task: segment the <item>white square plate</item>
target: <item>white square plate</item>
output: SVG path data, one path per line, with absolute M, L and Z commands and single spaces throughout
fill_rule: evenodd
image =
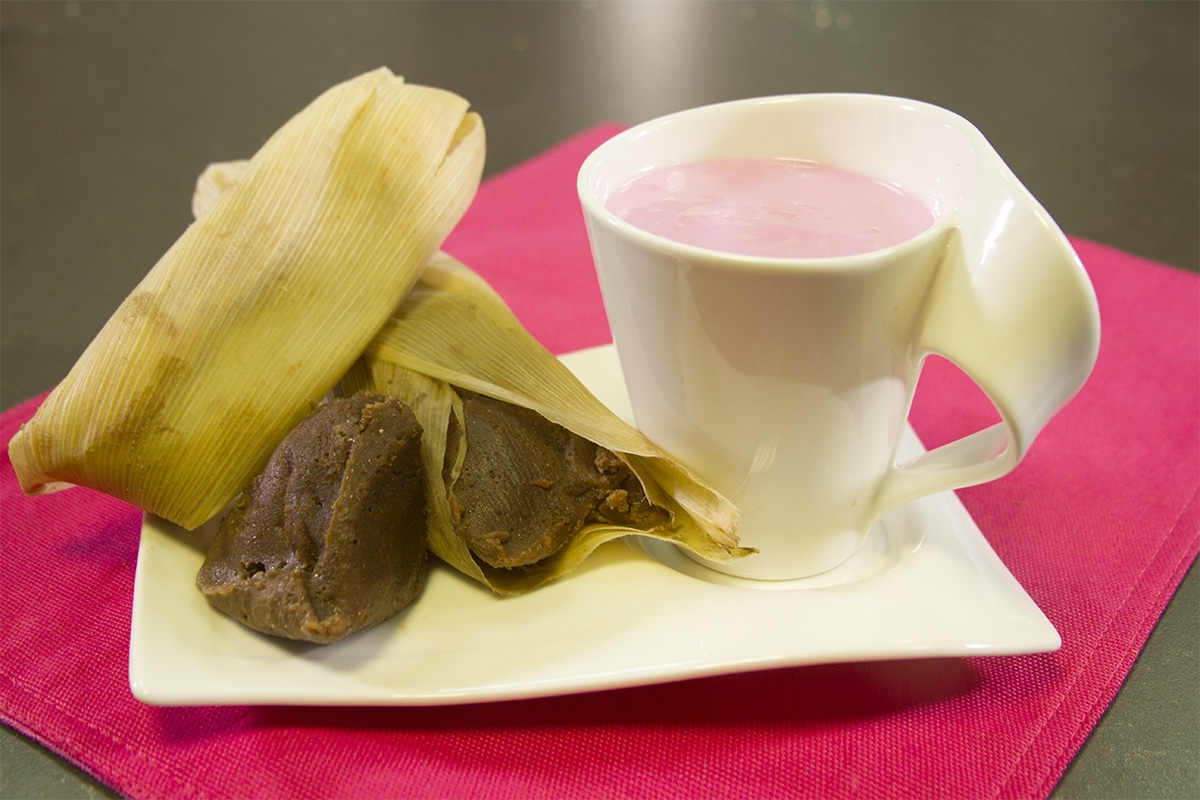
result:
M 705 569 L 662 542 L 632 538 L 603 545 L 573 576 L 523 597 L 505 600 L 436 562 L 420 599 L 383 625 L 331 645 L 306 645 L 259 635 L 211 608 L 193 583 L 215 523 L 190 533 L 150 515 L 144 521 L 135 583 L 130 650 L 130 684 L 136 698 L 154 705 L 272 704 L 337 705 L 435 705 L 518 699 L 657 683 L 703 676 L 806 664 L 923 657 L 1000 655 L 1052 651 L 1061 645 L 1057 632 L 996 556 L 953 492 L 922 499 L 889 515 L 872 532 L 862 550 L 836 571 L 800 581 L 762 583 L 733 578 Z M 615 350 L 607 346 L 570 354 L 562 359 L 616 414 L 632 419 Z M 910 430 L 906 448 L 917 453 L 921 446 Z

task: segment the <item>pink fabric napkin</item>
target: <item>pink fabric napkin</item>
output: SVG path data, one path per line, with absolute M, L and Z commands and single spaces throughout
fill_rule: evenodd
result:
M 1200 398 L 1200 282 L 1193 276 L 1089 241 L 1074 241 L 1099 294 L 1104 327 L 1102 351 L 1094 376 L 1076 400 L 1050 424 L 1017 471 L 1000 481 L 959 493 L 991 544 L 1062 634 L 1064 645 L 1057 653 L 1028 656 L 870 663 L 784 669 L 601 693 L 468 707 L 414 708 L 145 707 L 133 699 L 127 685 L 128 636 L 140 512 L 83 488 L 38 498 L 22 497 L 6 455 L 0 468 L 0 620 L 0 718 L 131 797 L 745 797 L 1026 797 L 1047 795 L 1120 686 L 1146 637 L 1200 547 Z M 602 125 L 490 180 L 445 248 L 488 277 L 534 334 L 556 353 L 609 341 L 574 187 L 575 173 L 587 152 L 619 129 Z M 928 372 L 913 423 L 928 445 L 947 440 L 990 419 L 990 409 L 953 369 L 937 363 Z M 0 417 L 4 443 L 38 406 L 35 398 Z

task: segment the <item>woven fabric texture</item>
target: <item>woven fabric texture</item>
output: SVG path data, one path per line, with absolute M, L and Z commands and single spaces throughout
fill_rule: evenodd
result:
M 129 625 L 140 521 L 138 509 L 82 488 L 30 499 L 22 496 L 6 454 L 0 467 L 0 720 L 42 743 L 127 796 L 198 798 L 555 797 L 1034 797 L 1048 794 L 1116 692 L 1160 613 L 1200 548 L 1200 283 L 1195 276 L 1088 241 L 1073 241 L 1098 290 L 1104 339 L 1095 373 L 1078 397 L 1048 426 L 1015 473 L 959 495 L 994 549 L 1063 635 L 1061 651 L 1030 656 L 867 663 L 783 669 L 601 693 L 468 707 L 380 708 L 239 707 L 155 709 L 136 702 L 127 684 Z M 559 353 L 610 341 L 575 192 L 575 173 L 587 153 L 619 128 L 600 125 L 488 181 L 445 249 L 485 275 L 542 343 Z M 991 409 L 953 368 L 934 362 L 924 375 L 912 423 L 928 445 L 938 444 L 991 421 Z M 36 397 L 0 416 L 0 433 L 6 443 L 41 400 Z

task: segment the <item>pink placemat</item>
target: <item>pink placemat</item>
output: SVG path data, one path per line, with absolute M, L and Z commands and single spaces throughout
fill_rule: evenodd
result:
M 1018 470 L 1000 481 L 959 493 L 993 547 L 1063 635 L 1060 652 L 1031 656 L 891 662 L 793 668 L 593 694 L 468 707 L 412 708 L 147 707 L 134 700 L 128 687 L 127 653 L 140 512 L 83 488 L 32 499 L 21 495 L 6 454 L 0 467 L 0 718 L 130 797 L 740 797 L 801 796 L 1028 797 L 1048 794 L 1116 692 L 1159 615 L 1200 548 L 1200 279 L 1093 242 L 1074 240 L 1099 294 L 1104 329 L 1101 355 L 1092 379 L 1072 404 L 1048 426 Z M 488 181 L 446 249 L 487 276 L 536 336 L 557 353 L 610 341 L 573 183 L 584 155 L 619 128 L 602 125 Z M 924 380 L 913 424 L 930 445 L 990 421 L 990 409 L 953 369 L 934 363 Z M 38 406 L 37 397 L 0 416 L 4 443 Z

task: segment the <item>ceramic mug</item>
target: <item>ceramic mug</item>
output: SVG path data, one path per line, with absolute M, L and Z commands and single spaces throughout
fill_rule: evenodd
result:
M 730 565 L 708 565 L 739 577 L 775 580 L 800 578 L 831 570 L 851 556 L 883 513 L 921 496 L 993 480 L 1014 469 L 1047 421 L 1080 389 L 1094 365 L 1099 343 L 1099 316 L 1093 288 L 1065 236 L 975 127 L 955 113 L 920 102 L 874 95 L 812 94 L 734 101 L 676 113 L 629 129 L 601 145 L 584 161 L 577 185 L 608 317 L 638 428 L 739 505 L 741 543 L 760 552 Z M 900 187 L 934 212 L 933 227 L 900 244 L 862 255 L 817 259 L 755 258 L 693 247 L 645 232 L 605 208 L 611 195 L 637 175 L 655 167 L 718 158 L 790 158 L 851 170 Z M 897 453 L 923 360 L 931 353 L 950 359 L 979 386 L 995 406 L 1001 422 L 901 464 Z

